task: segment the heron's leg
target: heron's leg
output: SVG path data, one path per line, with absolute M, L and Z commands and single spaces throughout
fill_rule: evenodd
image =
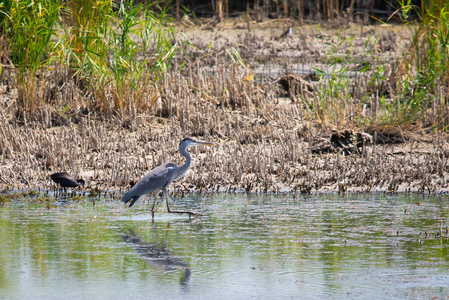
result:
M 157 198 L 158 197 L 156 197 L 153 203 L 151 213 L 152 213 L 152 217 L 154 220 L 154 211 L 156 206 Z
M 199 213 L 190 211 L 175 211 L 170 209 L 169 204 L 169 197 L 167 192 L 165 188 L 164 190 L 162 190 L 164 194 L 166 200 L 166 204 L 168 213 L 177 213 L 182 214 L 184 213 L 189 214 L 189 218 L 193 215 L 197 216 L 200 215 Z

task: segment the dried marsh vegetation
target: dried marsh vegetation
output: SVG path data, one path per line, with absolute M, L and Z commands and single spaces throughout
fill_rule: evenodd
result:
M 59 53 L 70 60 L 67 66 L 58 61 L 45 62 L 45 68 L 37 68 L 29 87 L 18 80 L 18 68 L 3 68 L 0 122 L 0 187 L 5 188 L 51 188 L 50 173 L 65 170 L 86 180 L 86 188 L 97 191 L 126 189 L 151 169 L 166 161 L 183 162 L 177 151 L 179 141 L 186 136 L 195 136 L 217 142 L 216 147 L 192 149 L 195 165 L 174 187 L 177 192 L 196 191 L 298 192 L 307 193 L 315 191 L 417 191 L 436 192 L 447 191 L 449 179 L 448 168 L 449 146 L 445 132 L 449 115 L 445 86 L 416 93 L 417 82 L 405 87 L 405 73 L 399 73 L 408 57 L 401 54 L 410 49 L 413 32 L 401 26 L 388 27 L 351 25 L 342 28 L 320 27 L 315 25 L 293 26 L 291 22 L 275 21 L 240 28 L 238 20 L 223 22 L 213 30 L 199 26 L 178 24 L 181 33 L 156 29 L 153 42 L 144 39 L 146 35 L 133 35 L 138 41 L 132 40 L 125 33 L 141 26 L 137 13 L 120 7 L 119 16 L 124 23 L 118 23 L 123 39 L 104 28 L 107 39 L 90 44 L 88 50 L 86 42 L 91 36 L 79 35 L 60 43 Z M 33 106 L 23 106 L 21 98 L 38 100 Z M 292 34 L 282 35 L 284 27 L 292 26 Z M 21 88 L 36 96 L 24 97 Z M 147 44 L 146 51 L 138 47 Z M 108 51 L 112 44 L 116 52 Z M 161 38 L 165 41 L 155 44 Z
M 390 191 L 421 190 L 430 192 L 447 191 L 449 146 L 446 139 L 438 136 L 427 140 L 420 135 L 409 137 L 407 144 L 389 146 L 373 143 L 374 136 L 358 136 L 357 132 L 349 130 L 343 134 L 340 130 L 326 136 L 320 127 L 308 123 L 300 103 L 278 101 L 275 95 L 261 88 L 251 93 L 251 102 L 247 97 L 249 87 L 243 75 L 223 77 L 223 81 L 206 77 L 200 68 L 192 71 L 191 77 L 175 75 L 177 80 L 170 80 L 163 90 L 164 100 L 159 103 L 157 110 L 160 116 L 138 115 L 132 131 L 119 120 L 107 122 L 96 117 L 87 115 L 63 125 L 46 127 L 35 121 L 22 125 L 4 117 L 0 119 L 2 159 L 0 183 L 5 188 L 50 188 L 51 182 L 47 177 L 52 171 L 67 170 L 87 180 L 86 189 L 112 190 L 125 189 L 134 181 L 156 166 L 167 161 L 182 162 L 182 157 L 176 152 L 181 138 L 188 135 L 200 136 L 217 142 L 218 146 L 193 150 L 195 161 L 193 169 L 180 181 L 174 184 L 176 191 L 233 191 L 266 192 L 295 191 L 306 193 L 314 191 L 339 191 L 342 187 L 346 190 L 369 191 L 381 190 Z M 233 79 L 233 87 L 229 93 L 209 99 L 214 92 L 222 90 L 222 86 L 230 86 L 229 79 Z M 195 83 L 196 89 L 186 89 L 187 83 Z

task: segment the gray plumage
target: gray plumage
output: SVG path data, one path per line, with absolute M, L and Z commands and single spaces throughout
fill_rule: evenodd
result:
M 169 207 L 167 191 L 167 187 L 174 181 L 182 177 L 191 166 L 192 158 L 190 154 L 187 150 L 188 147 L 202 145 L 213 145 L 212 143 L 194 139 L 189 137 L 182 140 L 179 145 L 179 151 L 186 159 L 185 163 L 179 166 L 174 163 L 169 162 L 161 165 L 152 170 L 147 174 L 130 190 L 123 196 L 122 200 L 125 204 L 131 201 L 129 207 L 132 207 L 135 203 L 142 195 L 158 191 L 163 191 L 166 200 L 167 209 L 169 213 L 187 213 L 190 215 L 197 213 L 186 211 L 171 211 Z M 155 199 L 152 208 L 152 215 L 154 218 L 154 212 L 156 201 Z

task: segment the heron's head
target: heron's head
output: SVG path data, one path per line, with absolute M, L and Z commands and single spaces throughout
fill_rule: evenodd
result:
M 184 147 L 186 148 L 192 146 L 205 145 L 212 146 L 215 144 L 210 142 L 195 139 L 191 137 L 186 137 L 180 142 L 179 146 L 180 148 Z

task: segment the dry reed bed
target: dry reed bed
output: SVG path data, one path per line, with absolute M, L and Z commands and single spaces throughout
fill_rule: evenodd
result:
M 447 191 L 449 179 L 448 168 L 449 146 L 446 139 L 436 137 L 426 142 L 416 139 L 406 144 L 391 146 L 376 145 L 367 143 L 348 154 L 344 149 L 318 154 L 312 151 L 316 140 L 322 136 L 322 129 L 306 121 L 302 104 L 282 101 L 277 98 L 276 85 L 259 87 L 247 82 L 242 74 L 231 70 L 228 76 L 207 76 L 201 68 L 192 68 L 188 75 L 173 74 L 167 77 L 165 86 L 161 93 L 161 100 L 155 110 L 157 117 L 142 115 L 137 117 L 133 130 L 118 120 L 106 122 L 88 115 L 61 126 L 52 127 L 44 122 L 31 122 L 26 125 L 19 125 L 11 121 L 11 116 L 3 115 L 0 119 L 0 147 L 1 151 L 0 184 L 2 188 L 51 188 L 49 174 L 56 171 L 69 171 L 86 179 L 88 188 L 96 188 L 100 190 L 126 190 L 131 182 L 137 180 L 154 167 L 166 161 L 182 163 L 184 159 L 177 153 L 178 142 L 185 136 L 191 135 L 216 142 L 217 146 L 192 149 L 195 162 L 191 171 L 174 186 L 177 191 L 198 191 L 299 192 L 356 190 L 369 192 L 374 190 L 401 191 L 405 190 L 435 192 Z

